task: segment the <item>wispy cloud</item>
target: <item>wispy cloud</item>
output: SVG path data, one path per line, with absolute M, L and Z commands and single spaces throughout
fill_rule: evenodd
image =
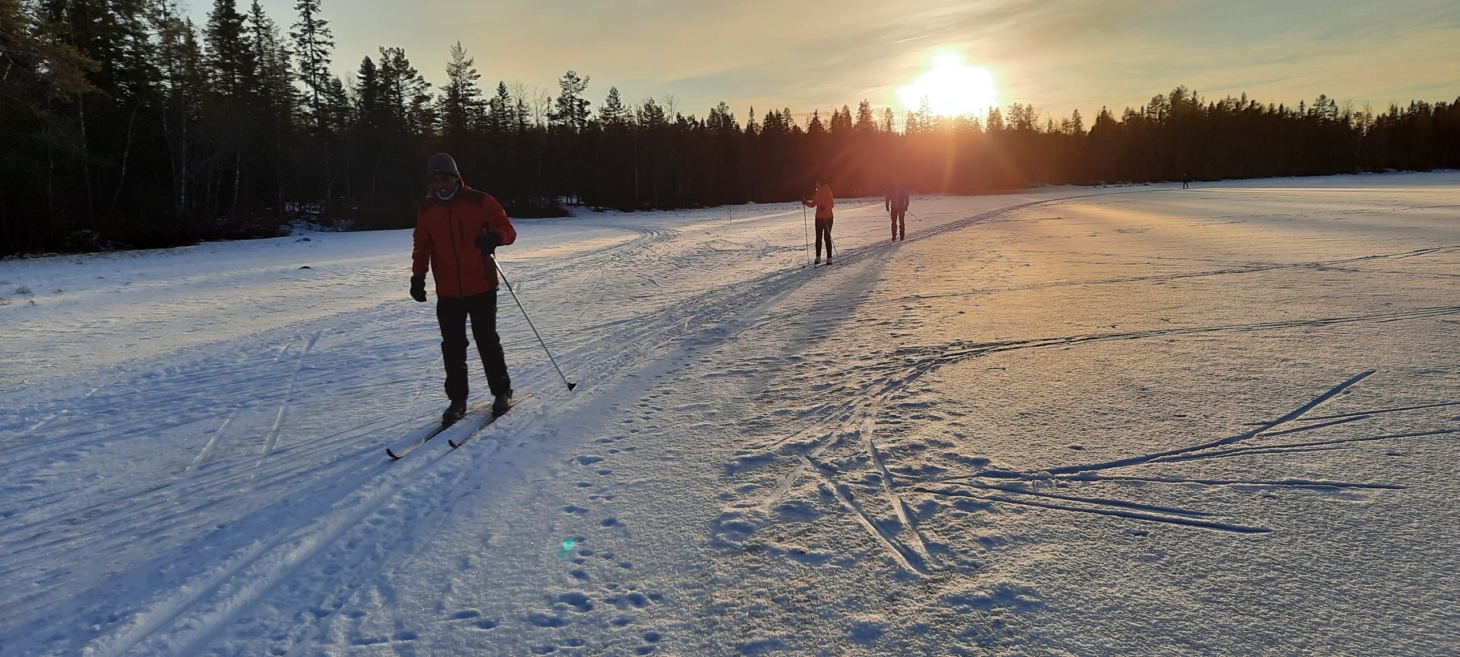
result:
M 1352 0 L 1231 0 L 1221 3 L 1188 0 L 851 0 L 835 3 L 787 3 L 779 1 L 703 2 L 688 0 L 433 0 L 325 0 L 325 17 L 332 21 L 337 39 L 336 70 L 346 76 L 380 45 L 403 46 L 428 79 L 441 80 L 449 44 L 460 41 L 474 57 L 486 81 L 518 80 L 549 89 L 566 69 L 591 76 L 590 98 L 597 103 L 614 84 L 630 99 L 675 93 L 686 112 L 700 113 L 722 99 L 738 109 L 792 106 L 798 113 L 869 100 L 878 105 L 896 103 L 895 89 L 922 72 L 935 52 L 957 51 L 995 72 L 1008 100 L 1033 103 L 1048 112 L 1062 115 L 1077 107 L 1089 115 L 1105 104 L 1117 110 L 1145 102 L 1152 95 L 1183 83 L 1211 97 L 1246 92 L 1259 99 L 1293 103 L 1322 94 L 1381 106 L 1418 95 L 1430 101 L 1460 95 L 1460 1 L 1404 0 L 1381 3 Z M 283 25 L 291 24 L 293 0 L 264 0 L 265 8 Z M 200 21 L 207 5 L 194 10 Z

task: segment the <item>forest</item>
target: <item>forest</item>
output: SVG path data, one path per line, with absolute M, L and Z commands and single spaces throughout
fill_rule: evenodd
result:
M 1046 116 L 1033 105 L 1017 103 L 973 116 L 943 117 L 924 108 L 900 114 L 862 102 L 796 115 L 788 108 L 747 108 L 743 120 L 723 101 L 700 116 L 685 113 L 672 96 L 626 101 L 613 86 L 596 106 L 587 96 L 590 77 L 568 70 L 551 93 L 516 83 L 485 84 L 471 54 L 455 43 L 441 86 L 429 84 L 401 48 L 381 46 L 344 79 L 332 73 L 336 46 L 319 0 L 298 0 L 287 24 L 274 21 L 259 5 L 213 0 L 205 25 L 195 25 L 174 0 L 0 0 L 0 256 L 171 246 L 207 240 L 276 235 L 296 220 L 358 230 L 410 227 L 424 188 L 423 162 L 435 151 L 454 154 L 468 184 L 495 195 L 514 217 L 564 216 L 570 204 L 630 211 L 794 200 L 809 195 L 816 177 L 827 176 L 840 197 L 879 195 L 894 174 L 917 193 L 969 194 L 1042 185 L 1136 183 L 1460 168 L 1460 99 L 1360 110 L 1324 96 L 1292 106 L 1239 97 L 1208 99 L 1182 86 L 1118 113 L 1103 107 L 1089 123 L 1077 110 L 1067 117 Z

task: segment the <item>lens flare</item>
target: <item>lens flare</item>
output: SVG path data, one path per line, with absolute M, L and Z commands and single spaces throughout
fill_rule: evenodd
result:
M 932 69 L 922 74 L 911 83 L 899 89 L 898 94 L 906 109 L 919 110 L 925 98 L 933 113 L 944 116 L 953 116 L 982 113 L 991 107 L 999 105 L 999 95 L 993 74 L 986 68 L 969 66 L 964 63 L 962 55 L 946 54 L 934 58 Z

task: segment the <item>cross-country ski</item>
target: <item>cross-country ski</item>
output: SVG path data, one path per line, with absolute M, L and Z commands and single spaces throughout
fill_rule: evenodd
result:
M 498 412 L 494 409 L 485 417 L 478 421 L 473 428 L 459 439 L 449 439 L 448 444 L 453 449 L 461 447 L 464 443 L 501 417 L 520 402 L 532 395 L 524 395 L 509 401 L 506 408 Z
M 398 460 L 415 449 L 453 426 L 463 418 L 485 409 L 490 415 L 490 402 L 481 402 L 466 409 L 460 417 L 455 417 L 448 421 L 444 420 L 426 434 L 404 447 L 395 450 L 387 448 L 387 455 L 394 460 Z

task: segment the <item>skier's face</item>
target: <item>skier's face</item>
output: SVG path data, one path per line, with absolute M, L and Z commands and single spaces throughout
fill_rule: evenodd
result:
M 456 189 L 459 180 L 457 177 L 444 173 L 437 173 L 431 177 L 431 186 L 433 191 L 441 195 L 449 195 Z

